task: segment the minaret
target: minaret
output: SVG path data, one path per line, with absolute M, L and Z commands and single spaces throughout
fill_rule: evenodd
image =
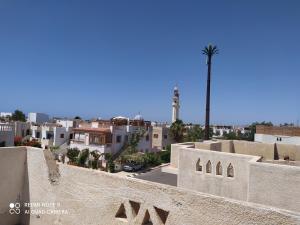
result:
M 176 121 L 178 118 L 179 120 L 179 107 L 180 109 L 179 100 L 179 93 L 178 88 L 176 85 L 174 88 L 174 92 L 172 106 L 172 123 Z

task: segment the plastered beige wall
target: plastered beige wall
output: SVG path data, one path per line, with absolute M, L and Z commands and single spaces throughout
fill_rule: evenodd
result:
M 250 166 L 249 189 L 249 196 L 248 200 L 252 202 L 259 203 L 272 206 L 300 212 L 300 167 L 274 164 L 266 163 L 251 163 Z
M 24 187 L 25 179 L 27 179 L 26 174 L 26 147 L 13 148 L 9 147 L 7 148 L 0 148 L 0 225 L 14 225 L 20 223 L 21 219 L 21 215 L 13 214 L 13 215 L 9 213 L 9 203 L 23 203 L 24 194 L 23 190 L 27 188 Z
M 57 210 L 67 210 L 68 215 L 58 215 L 32 214 L 30 220 L 30 225 L 87 225 L 113 225 L 118 224 L 141 225 L 147 209 L 154 225 L 163 225 L 154 207 L 162 209 L 169 212 L 165 225 L 224 225 L 247 224 L 265 225 L 274 224 L 280 225 L 300 224 L 300 219 L 299 215 L 290 213 L 282 210 L 267 208 L 261 205 L 242 202 L 191 191 L 183 189 L 165 185 L 144 181 L 138 179 L 121 177 L 117 175 L 88 169 L 65 165 L 59 165 L 61 175 L 58 183 L 54 185 L 50 184 L 48 177 L 48 171 L 43 152 L 38 149 L 29 148 L 27 152 L 30 202 L 36 202 L 61 203 L 51 208 Z M 114 217 L 122 203 L 124 204 L 127 218 L 122 220 Z M 128 200 L 140 203 L 140 211 L 135 215 Z M 38 206 L 35 210 L 44 209 Z M 16 225 L 8 223 L 5 225 Z
M 296 161 L 300 161 L 300 146 L 298 145 L 282 144 L 276 143 L 276 148 L 278 155 L 279 159 L 283 159 L 288 156 L 290 160 Z
M 62 203 L 60 208 L 68 210 L 69 215 L 59 216 L 43 216 L 31 218 L 31 224 L 37 225 L 44 224 L 58 224 L 71 225 L 75 224 L 106 225 L 122 224 L 139 225 L 143 224 L 143 219 L 147 209 L 154 225 L 159 225 L 163 224 L 160 220 L 156 212 L 154 206 L 169 212 L 165 225 L 217 225 L 221 224 L 225 225 L 244 224 L 296 224 L 300 222 L 300 218 L 294 215 L 290 215 L 282 211 L 271 210 L 258 205 L 253 205 L 213 196 L 155 183 L 140 180 L 132 178 L 126 178 L 115 175 L 93 170 L 64 165 L 60 165 L 61 178 L 58 185 L 48 185 L 45 176 L 47 172 L 44 162 L 42 167 L 35 163 L 30 168 L 33 172 L 29 180 L 40 187 L 31 186 L 31 199 L 42 199 L 46 201 L 54 201 Z M 116 218 L 115 215 L 122 203 L 124 204 L 127 216 L 126 222 Z M 140 209 L 137 215 L 134 214 L 128 200 L 140 203 Z M 31 152 L 28 158 L 40 160 L 42 158 L 35 156 L 40 152 Z M 44 190 L 48 190 L 46 195 Z M 35 169 L 37 165 L 39 170 Z
M 238 141 L 234 140 L 233 142 L 234 152 L 240 154 L 254 155 L 263 157 L 265 159 L 270 159 L 270 160 L 274 159 L 274 144 L 259 143 L 246 141 Z
M 249 161 L 253 160 L 256 161 L 261 157 L 236 154 L 232 154 L 219 152 L 196 149 L 185 149 L 183 148 L 179 150 L 178 185 L 180 187 L 220 196 L 222 196 L 247 201 L 248 191 L 249 167 Z M 227 177 L 227 169 L 230 163 L 233 167 L 234 171 L 234 177 Z M 216 170 L 216 165 L 220 162 L 222 169 L 222 175 L 217 175 Z M 206 168 L 208 161 L 211 161 L 212 169 L 211 173 L 207 173 Z M 199 158 L 202 167 L 202 171 L 196 171 L 196 165 Z

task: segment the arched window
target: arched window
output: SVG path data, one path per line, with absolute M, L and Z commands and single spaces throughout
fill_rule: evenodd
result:
M 209 160 L 206 165 L 206 173 L 211 173 L 212 171 L 212 166 L 210 160 Z
M 218 162 L 216 168 L 216 175 L 222 175 L 222 167 L 221 162 Z
M 231 163 L 230 163 L 228 167 L 227 168 L 227 177 L 234 177 L 234 169 Z
M 201 163 L 200 158 L 199 158 L 196 164 L 196 171 L 202 171 L 202 167 Z

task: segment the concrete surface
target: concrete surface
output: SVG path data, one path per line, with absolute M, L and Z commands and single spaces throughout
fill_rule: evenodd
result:
M 175 187 L 132 178 L 125 178 L 112 174 L 63 164 L 59 164 L 60 177 L 56 184 L 52 184 L 49 180 L 49 170 L 43 152 L 34 148 L 27 148 L 27 160 L 29 195 L 30 203 L 41 202 L 55 204 L 48 206 L 31 206 L 30 225 L 107 225 L 124 224 L 137 225 L 146 224 L 150 218 L 153 225 L 220 225 L 250 224 L 263 225 L 285 225 L 300 224 L 300 215 L 292 212 L 266 207 L 262 205 L 238 201 L 187 190 Z M 11 162 L 14 158 L 2 153 L 0 148 L 0 159 Z M 7 170 L 1 170 L 2 177 L 14 181 Z M 0 214 L 0 225 L 15 225 L 15 223 L 3 223 L 4 214 Z M 5 199 L 10 200 L 1 193 L 0 202 Z M 17 160 L 17 163 L 24 162 L 22 158 Z M 67 214 L 57 214 L 65 210 Z M 44 212 L 57 212 L 54 214 L 48 214 Z M 21 187 L 18 184 L 17 189 Z
M 156 168 L 148 172 L 140 174 L 141 175 L 134 176 L 134 178 L 136 178 L 140 179 L 154 182 L 164 184 L 175 186 L 177 186 L 177 175 L 175 174 L 168 173 L 162 172 L 162 168 L 160 167 L 158 168 Z

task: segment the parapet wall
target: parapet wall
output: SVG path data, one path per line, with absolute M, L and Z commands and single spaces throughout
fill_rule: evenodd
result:
M 249 191 L 248 197 L 248 201 L 263 204 L 294 211 L 300 212 L 300 167 L 294 166 L 280 165 L 268 163 L 250 163 Z
M 203 224 L 208 225 L 218 225 L 253 224 L 262 225 L 277 224 L 288 225 L 300 223 L 300 217 L 295 214 L 291 214 L 286 211 L 268 208 L 261 205 L 236 201 L 165 185 L 140 180 L 132 178 L 127 178 L 116 175 L 98 171 L 60 164 L 59 166 L 60 174 L 59 182 L 55 185 L 51 184 L 48 178 L 49 171 L 42 151 L 32 148 L 28 148 L 27 153 L 29 186 L 30 200 L 32 202 L 60 203 L 51 208 L 54 210 L 67 210 L 67 214 L 61 215 L 57 214 L 47 215 L 40 213 L 30 216 L 30 225 L 46 225 L 50 224 L 71 225 L 113 225 L 118 224 L 139 225 L 146 224 L 151 221 L 153 225 L 199 225 Z M 5 225 L 16 225 L 12 223 L 5 223 Z M 0 214 L 0 222 L 2 219 L 3 214 Z M 4 197 L 0 194 L 0 201 Z M 38 207 L 34 210 L 42 209 Z
M 220 196 L 267 205 L 293 211 L 300 213 L 300 166 L 281 165 L 277 164 L 260 162 L 261 157 L 232 153 L 228 153 L 198 149 L 193 149 L 182 146 L 178 151 L 178 186 L 180 187 Z
M 171 153 L 171 161 L 170 165 L 174 168 L 178 168 L 179 156 L 179 149 L 185 146 L 192 148 L 206 150 L 218 151 L 221 152 L 234 153 L 246 155 L 260 156 L 264 160 L 283 159 L 287 157 L 291 160 L 296 161 L 300 161 L 300 145 L 284 144 L 273 144 L 253 142 L 236 140 L 219 140 L 217 141 L 211 141 L 188 143 L 184 143 L 172 144 Z
M 178 186 L 189 189 L 211 194 L 240 200 L 247 201 L 248 193 L 249 167 L 249 161 L 257 161 L 261 157 L 236 154 L 231 154 L 213 151 L 209 151 L 197 149 L 182 148 L 179 152 L 178 184 Z M 229 178 L 228 169 L 230 166 L 232 170 L 232 173 Z
M 14 148 L 9 147 L 5 148 L 0 148 L 0 225 L 11 225 L 19 224 L 22 219 L 22 215 L 15 213 L 10 215 L 9 208 L 10 203 L 21 203 L 28 200 L 28 179 L 26 159 L 26 148 L 24 147 Z M 27 219 L 24 217 L 24 224 L 26 224 Z

